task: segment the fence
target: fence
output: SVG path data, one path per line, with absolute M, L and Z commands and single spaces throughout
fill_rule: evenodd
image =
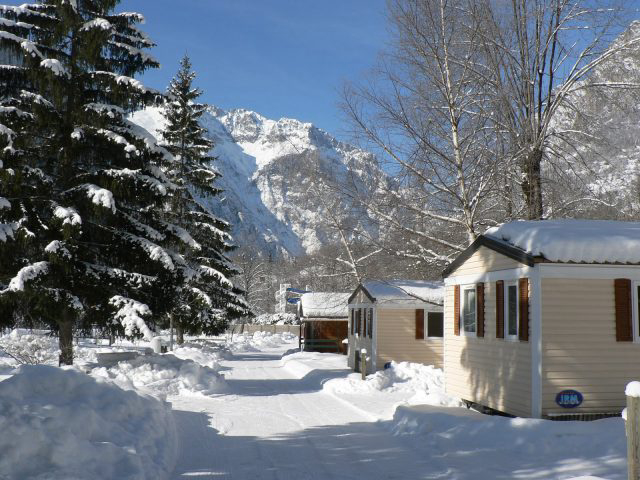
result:
M 276 334 L 279 333 L 290 333 L 299 336 L 301 335 L 301 325 L 272 325 L 250 324 L 236 324 L 228 326 L 227 333 L 234 334 L 240 334 L 245 333 L 252 334 L 256 332 L 267 332 Z

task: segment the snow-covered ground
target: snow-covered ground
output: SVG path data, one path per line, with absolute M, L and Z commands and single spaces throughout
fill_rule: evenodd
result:
M 626 444 L 623 421 L 618 418 L 587 422 L 560 422 L 487 416 L 461 407 L 459 400 L 444 394 L 441 370 L 422 365 L 401 362 L 364 380 L 346 368 L 346 356 L 324 353 L 294 352 L 298 339 L 290 334 L 259 333 L 216 339 L 194 338 L 168 355 L 146 355 L 112 365 L 96 365 L 96 350 L 105 346 L 78 345 L 79 367 L 62 369 L 43 365 L 15 368 L 16 360 L 0 355 L 0 478 L 79 479 L 247 478 L 256 479 L 390 479 L 552 479 L 589 478 L 622 479 L 626 477 Z M 0 346 L 20 345 L 37 353 L 36 360 L 50 363 L 57 357 L 54 340 L 38 335 L 15 334 L 0 339 Z

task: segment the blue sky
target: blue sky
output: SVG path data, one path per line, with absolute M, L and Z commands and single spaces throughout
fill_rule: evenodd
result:
M 344 118 L 337 105 L 342 84 L 346 80 L 357 80 L 374 65 L 378 52 L 384 47 L 388 37 L 385 16 L 385 0 L 124 0 L 118 10 L 137 11 L 145 15 L 147 21 L 143 28 L 158 45 L 152 52 L 162 65 L 161 69 L 146 73 L 143 79 L 150 86 L 163 89 L 177 70 L 179 59 L 187 51 L 198 74 L 197 85 L 206 92 L 202 100 L 225 109 L 239 107 L 254 110 L 269 118 L 291 117 L 310 122 L 338 136 L 345 130 Z

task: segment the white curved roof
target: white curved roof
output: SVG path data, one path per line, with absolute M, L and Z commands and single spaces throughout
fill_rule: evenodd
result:
M 441 282 L 410 280 L 401 280 L 385 281 L 372 280 L 364 281 L 362 285 L 368 294 L 375 299 L 377 304 L 405 304 L 409 305 L 427 302 L 442 305 L 444 298 L 444 284 Z
M 302 295 L 300 302 L 303 318 L 313 317 L 318 318 L 348 318 L 348 303 L 349 293 L 327 292 L 311 292 Z
M 483 235 L 521 249 L 533 256 L 540 256 L 553 262 L 600 263 L 640 263 L 640 222 L 628 222 L 618 221 L 561 219 L 563 220 L 517 221 L 488 229 Z

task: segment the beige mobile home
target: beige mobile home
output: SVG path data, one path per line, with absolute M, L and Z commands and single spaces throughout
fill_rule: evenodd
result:
M 360 371 L 362 350 L 366 349 L 368 374 L 384 368 L 386 363 L 405 361 L 421 363 L 442 367 L 443 321 L 443 285 L 439 283 L 420 281 L 367 281 L 359 285 L 349 299 L 349 316 L 348 365 L 356 371 Z
M 624 389 L 627 382 L 640 379 L 640 223 L 606 221 L 559 220 L 513 222 L 489 230 L 464 251 L 445 271 L 444 367 L 447 392 L 468 401 L 517 416 L 550 418 L 619 413 L 625 405 Z

